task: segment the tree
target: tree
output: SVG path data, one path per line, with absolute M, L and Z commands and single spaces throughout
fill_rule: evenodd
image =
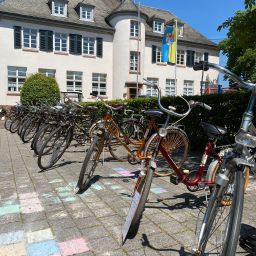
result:
M 222 24 L 218 28 L 219 31 L 225 28 L 230 29 L 227 35 L 227 39 L 225 39 L 219 43 L 219 47 L 228 58 L 227 64 L 227 68 L 231 70 L 235 73 L 240 76 L 245 80 L 256 82 L 256 5 L 255 7 L 256 0 L 245 0 L 245 11 L 237 11 L 234 17 L 228 19 Z

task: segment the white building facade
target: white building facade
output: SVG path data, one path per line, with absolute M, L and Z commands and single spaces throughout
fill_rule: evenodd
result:
M 12 105 L 19 101 L 20 91 L 25 80 L 29 75 L 39 72 L 56 78 L 61 91 L 82 91 L 84 101 L 92 100 L 90 94 L 93 90 L 109 100 L 135 97 L 138 89 L 140 95 L 155 96 L 156 92 L 143 84 L 143 77 L 160 85 L 164 95 L 191 95 L 200 94 L 201 73 L 193 71 L 193 64 L 201 60 L 207 60 L 214 63 L 219 63 L 219 53 L 216 45 L 189 26 L 167 11 L 141 6 L 140 11 L 140 17 L 138 21 L 138 7 L 130 0 L 111 0 L 107 1 L 101 0 L 69 0 L 52 0 L 48 1 L 34 0 L 34 6 L 31 5 L 31 1 L 21 0 L 6 0 L 0 4 L 0 105 Z M 173 24 L 174 19 L 178 20 L 179 31 L 177 59 L 177 65 L 170 65 L 161 62 L 161 42 L 165 25 Z M 209 81 L 217 80 L 218 74 L 213 71 L 206 71 L 205 75 Z

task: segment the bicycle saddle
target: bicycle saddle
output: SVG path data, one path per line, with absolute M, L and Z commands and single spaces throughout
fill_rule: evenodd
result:
M 227 130 L 225 128 L 218 126 L 208 123 L 204 122 L 201 122 L 200 124 L 204 131 L 207 135 L 207 136 L 212 137 L 216 137 L 225 135 L 227 132 Z
M 157 109 L 153 109 L 149 110 L 143 111 L 145 112 L 143 113 L 149 116 L 153 116 L 157 117 L 158 116 L 162 116 L 164 114 L 161 110 Z

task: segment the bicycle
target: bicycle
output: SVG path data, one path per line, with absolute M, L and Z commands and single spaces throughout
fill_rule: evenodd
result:
M 115 156 L 116 159 L 121 159 L 122 147 L 126 153 L 126 158 L 128 154 L 128 162 L 131 164 L 137 164 L 139 161 L 147 159 L 151 152 L 150 153 L 151 148 L 145 148 L 147 139 L 151 131 L 157 131 L 159 130 L 154 118 L 163 114 L 163 112 L 159 110 L 154 110 L 144 111 L 145 115 L 149 116 L 150 120 L 145 131 L 141 124 L 136 119 L 132 119 L 123 122 L 123 127 L 119 127 L 117 123 L 114 121 L 111 113 L 116 110 L 116 111 L 124 108 L 124 104 L 118 105 L 110 106 L 100 97 L 92 92 L 92 95 L 98 98 L 97 99 L 101 100 L 108 110 L 105 115 L 104 120 L 98 123 L 98 127 L 96 135 L 94 137 L 85 157 L 80 173 L 77 185 L 80 190 L 85 190 L 87 187 L 93 175 L 101 154 L 105 145 L 108 147 L 111 154 Z M 176 161 L 177 166 L 181 166 L 186 159 L 188 150 L 188 141 L 187 137 L 182 130 L 176 128 L 167 130 L 167 133 L 171 138 L 174 133 L 181 143 L 178 146 L 173 144 L 170 148 L 174 157 L 174 161 Z M 128 133 L 135 127 L 144 134 L 141 141 L 140 137 L 135 139 Z M 176 159 L 175 156 L 175 152 L 179 150 L 181 147 L 183 154 Z M 166 123 L 170 123 L 168 119 Z M 132 146 L 137 148 L 135 150 Z
M 243 88 L 248 88 L 252 89 L 252 92 L 238 132 L 235 137 L 235 144 L 232 150 L 226 153 L 219 172 L 216 178 L 216 184 L 212 194 L 211 195 L 203 220 L 198 239 L 197 245 L 194 249 L 194 254 L 198 256 L 213 253 L 224 256 L 235 256 L 241 224 L 244 196 L 244 185 L 245 185 L 243 172 L 252 166 L 243 155 L 244 148 L 256 148 L 256 139 L 255 134 L 251 134 L 251 131 L 255 130 L 255 129 L 252 123 L 253 117 L 253 111 L 256 101 L 256 85 L 252 83 L 244 82 L 237 76 L 227 69 L 219 65 L 206 62 L 201 62 L 193 67 L 195 71 L 200 70 L 206 71 L 210 68 L 214 69 L 222 73 Z M 216 238 L 212 237 L 215 232 Z M 221 226 L 222 230 L 217 230 Z
M 170 182 L 176 185 L 180 183 L 185 184 L 190 191 L 197 191 L 202 185 L 211 187 L 215 185 L 215 176 L 219 169 L 219 165 L 216 165 L 204 178 L 204 173 L 207 160 L 209 156 L 212 156 L 220 165 L 223 161 L 219 154 L 215 152 L 216 144 L 216 139 L 226 133 L 226 129 L 207 123 L 202 123 L 203 127 L 208 135 L 208 141 L 205 148 L 198 171 L 189 172 L 189 170 L 184 170 L 180 167 L 176 165 L 172 158 L 172 154 L 168 154 L 168 145 L 165 144 L 165 140 L 167 135 L 166 126 L 162 128 L 158 133 L 153 134 L 147 143 L 147 146 L 151 144 L 154 149 L 152 153 L 151 158 L 146 160 L 142 165 L 140 174 L 134 189 L 132 203 L 125 222 L 123 230 L 123 241 L 127 238 L 133 238 L 137 234 L 142 216 L 149 193 L 154 173 L 157 167 L 157 155 L 161 154 L 168 165 L 174 172 L 170 178 Z M 158 91 L 158 106 L 164 112 L 168 114 L 167 120 L 170 116 L 183 117 L 189 113 L 193 107 L 200 106 L 210 111 L 211 107 L 204 103 L 189 101 L 191 102 L 186 102 L 188 106 L 188 110 L 185 114 L 180 114 L 168 109 L 164 108 L 161 103 L 161 92 L 159 87 L 148 82 L 146 84 L 152 87 Z

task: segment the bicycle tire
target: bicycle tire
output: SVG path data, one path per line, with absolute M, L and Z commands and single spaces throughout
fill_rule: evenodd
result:
M 27 114 L 26 116 L 22 118 L 20 123 L 19 126 L 18 131 L 17 132 L 20 137 L 21 137 L 22 131 L 24 127 L 25 127 L 27 122 L 28 122 L 30 118 Z
M 129 120 L 125 120 L 121 125 L 121 129 L 123 133 L 127 136 L 128 136 L 132 143 L 142 143 L 142 137 L 139 137 L 144 135 L 145 128 L 144 127 L 138 120 L 131 119 Z M 112 135 L 109 136 L 108 145 L 109 151 L 112 156 L 118 161 L 123 162 L 127 161 L 129 153 L 127 149 Z M 135 150 L 139 147 L 128 143 L 122 135 L 123 134 L 119 133 L 118 136 L 121 141 L 125 144 L 130 146 L 130 148 Z M 139 133 L 138 135 L 134 135 L 134 130 L 137 129 L 137 133 Z
M 16 117 L 16 115 L 12 114 L 8 115 L 10 116 L 5 117 L 5 119 L 4 126 L 6 130 L 10 131 L 10 127 L 12 122 Z
M 42 146 L 38 156 L 38 160 L 37 162 L 40 169 L 45 170 L 51 168 L 61 157 L 69 146 L 71 142 L 72 138 L 72 129 L 68 129 L 68 130 L 64 127 L 60 126 L 52 132 Z M 47 160 L 47 156 L 51 157 L 49 158 L 51 159 Z M 62 141 L 61 137 L 63 137 Z M 61 135 L 63 134 L 64 136 Z
M 172 160 L 174 161 L 178 168 L 179 168 L 183 165 L 186 160 L 188 156 L 189 148 L 189 140 L 185 132 L 182 130 L 178 128 L 174 127 L 167 129 L 167 135 L 162 139 L 161 143 L 162 145 L 171 156 Z M 169 176 L 171 174 L 169 165 L 165 159 L 161 154 L 159 151 L 158 154 L 156 158 L 157 165 L 157 169 L 156 169 L 154 174 L 161 177 L 165 176 Z M 154 151 L 156 144 L 160 137 L 156 132 L 151 138 L 150 138 L 145 147 L 144 154 L 146 156 L 151 157 Z
M 12 133 L 16 133 L 18 130 L 20 123 L 21 119 L 19 116 L 15 118 L 12 122 L 10 126 L 10 130 L 8 130 Z
M 218 184 L 215 189 L 216 190 L 212 194 L 209 203 L 212 207 L 208 207 L 206 211 L 205 216 L 211 216 L 202 222 L 205 227 L 205 232 L 201 243 L 198 249 L 197 255 L 207 255 L 207 250 L 210 250 L 213 255 L 214 253 L 212 246 L 213 246 L 210 240 L 212 236 L 211 231 L 221 226 L 213 222 L 220 220 L 220 216 L 218 214 L 218 208 L 223 211 L 223 207 L 229 207 L 228 211 L 230 215 L 227 220 L 227 222 L 224 233 L 224 239 L 221 244 L 222 245 L 217 245 L 217 251 L 215 254 L 223 256 L 234 256 L 236 252 L 241 223 L 243 207 L 244 193 L 244 178 L 243 174 L 241 170 L 235 169 L 229 178 L 229 181 L 234 182 L 225 188 L 225 192 L 221 198 L 217 199 L 215 196 L 218 192 Z M 232 189 L 232 200 L 228 199 L 231 204 L 224 205 L 223 202 L 227 200 L 226 197 L 230 196 L 230 192 Z M 219 233 L 217 235 L 219 239 L 223 236 Z M 219 248 L 223 246 L 221 251 L 219 254 Z M 207 248 L 208 243 L 210 248 Z
M 78 180 L 77 185 L 80 190 L 85 190 L 88 186 L 91 180 L 97 165 L 97 162 L 103 149 L 104 145 L 104 135 L 95 135 L 91 144 L 88 150 L 87 151 L 82 167 L 79 175 L 79 179 Z
M 27 124 L 26 128 L 25 126 L 21 135 L 21 138 L 24 143 L 26 143 L 30 141 L 35 135 L 39 127 L 39 123 L 36 117 L 35 119 L 29 120 L 31 121 Z
M 135 186 L 135 191 L 139 192 L 141 195 L 138 205 L 133 217 L 129 230 L 127 234 L 127 238 L 131 239 L 135 237 L 139 229 L 140 220 L 141 220 L 143 212 L 145 209 L 145 205 L 147 201 L 151 186 L 154 172 L 154 170 L 150 165 L 149 160 L 145 162 L 146 173 L 144 177 L 139 177 Z

